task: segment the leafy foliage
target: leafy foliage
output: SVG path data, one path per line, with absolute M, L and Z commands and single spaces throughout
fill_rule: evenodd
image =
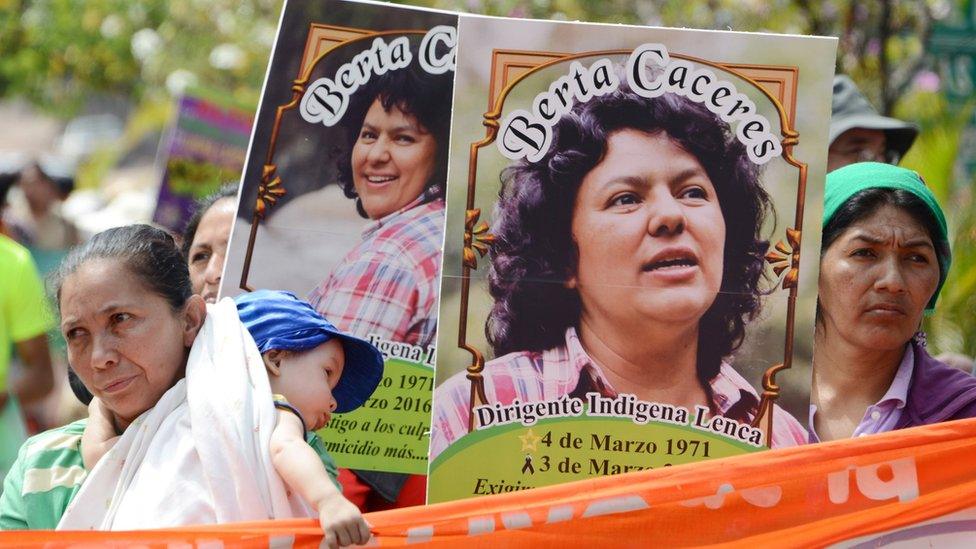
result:
M 62 116 L 75 114 L 91 94 L 107 94 L 137 101 L 157 99 L 187 83 L 220 89 L 239 101 L 256 104 L 276 28 L 282 0 L 65 0 L 0 0 L 0 97 L 24 97 L 36 105 Z

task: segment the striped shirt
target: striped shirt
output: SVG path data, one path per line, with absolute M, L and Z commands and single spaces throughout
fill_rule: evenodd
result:
M 425 347 L 434 343 L 437 316 L 438 286 L 444 223 L 444 201 L 439 199 L 424 203 L 423 195 L 408 206 L 368 225 L 362 236 L 362 242 L 350 251 L 324 282 L 309 294 L 308 301 L 324 316 L 341 330 L 363 338 L 373 335 L 383 339 Z
M 610 397 L 618 395 L 600 369 L 584 350 L 575 328 L 571 327 L 566 330 L 565 345 L 540 352 L 515 352 L 489 361 L 482 372 L 487 402 L 508 405 L 517 398 L 523 403 L 556 400 L 565 394 L 583 399 L 586 392 L 594 391 Z M 447 380 L 435 390 L 431 435 L 430 460 L 434 459 L 451 444 L 468 432 L 469 409 L 471 389 L 465 372 L 460 372 Z M 710 381 L 712 415 L 720 415 L 748 423 L 754 418 L 759 400 L 753 387 L 729 365 L 723 362 L 718 375 Z M 772 448 L 806 444 L 808 434 L 799 422 L 783 409 L 776 407 L 773 417 Z
M 81 437 L 88 419 L 83 419 L 33 436 L 22 445 L 16 461 L 6 476 L 0 501 L 0 530 L 29 529 L 55 529 L 70 501 L 75 497 L 87 475 L 81 452 Z
M 88 418 L 35 435 L 28 439 L 21 448 L 16 461 L 4 480 L 3 491 L 0 495 L 0 530 L 17 530 L 56 529 L 68 505 L 78 493 L 87 475 L 81 452 L 81 439 Z M 331 480 L 338 488 L 336 465 L 321 440 L 315 433 L 306 432 L 306 440 L 322 461 Z

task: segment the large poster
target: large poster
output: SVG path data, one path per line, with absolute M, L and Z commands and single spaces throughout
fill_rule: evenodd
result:
M 428 499 L 433 502 L 520 490 L 583 478 L 661 467 L 806 443 L 820 216 L 835 39 L 462 17 L 460 23 L 435 394 L 432 419 Z
M 444 213 L 457 15 L 365 3 L 332 0 L 319 2 L 290 2 L 284 11 L 244 175 L 240 203 L 223 280 L 223 296 L 261 288 L 289 290 L 306 300 L 341 330 L 372 342 L 385 354 L 385 372 L 378 388 L 360 409 L 335 416 L 320 434 L 340 467 L 403 473 L 426 473 Z M 347 362 L 343 376 L 357 366 Z

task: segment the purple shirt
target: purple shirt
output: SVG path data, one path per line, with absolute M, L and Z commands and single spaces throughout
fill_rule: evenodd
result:
M 860 422 L 853 432 L 851 438 L 890 431 L 895 429 L 901 417 L 906 404 L 914 370 L 915 356 L 912 345 L 906 345 L 906 349 L 891 384 L 885 394 L 874 404 L 867 408 Z M 815 424 L 814 420 L 817 409 L 816 405 L 811 403 L 808 422 L 808 429 L 810 436 L 810 442 L 821 442 L 815 431 Z

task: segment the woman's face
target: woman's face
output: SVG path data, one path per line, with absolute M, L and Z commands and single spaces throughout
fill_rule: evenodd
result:
M 414 200 L 423 192 L 434 170 L 437 148 L 436 139 L 412 116 L 404 113 L 394 105 L 388 113 L 377 99 L 372 104 L 366 115 L 358 138 L 352 149 L 351 158 L 354 187 L 362 202 L 363 207 L 371 219 L 378 219 L 401 209 Z
M 714 185 L 697 159 L 678 145 L 664 131 L 652 134 L 630 129 L 614 132 L 608 139 L 606 156 L 583 179 L 573 211 L 572 234 L 578 249 L 577 273 L 567 283 L 579 291 L 584 315 L 612 326 L 636 326 L 648 320 L 660 322 L 697 322 L 714 301 L 722 283 L 725 224 Z
M 826 336 L 838 336 L 867 351 L 894 350 L 904 345 L 919 327 L 925 307 L 936 290 L 940 273 L 933 243 L 923 226 L 901 208 L 885 205 L 869 216 L 850 225 L 829 247 L 822 256 L 819 284 L 819 297 L 822 321 Z
M 216 303 L 228 242 L 236 209 L 236 204 L 234 198 L 226 197 L 215 201 L 201 218 L 189 251 L 188 262 L 190 278 L 194 293 L 202 296 L 207 303 Z
M 164 298 L 149 290 L 138 277 L 116 259 L 94 259 L 86 262 L 64 279 L 60 292 L 61 330 L 66 341 L 69 363 L 92 394 L 102 400 L 123 427 L 157 403 L 160 397 L 184 375 L 186 350 L 192 343 L 205 315 L 203 301 L 194 295 L 181 312 L 175 312 Z

